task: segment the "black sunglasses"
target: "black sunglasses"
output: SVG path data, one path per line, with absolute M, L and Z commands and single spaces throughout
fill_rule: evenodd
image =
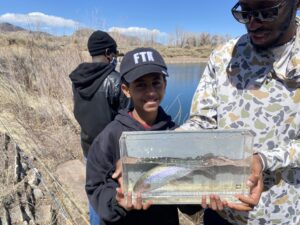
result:
M 249 23 L 249 22 L 252 16 L 253 17 L 258 20 L 262 22 L 271 22 L 275 20 L 278 16 L 279 10 L 283 5 L 286 1 L 287 0 L 284 0 L 272 7 L 262 9 L 245 11 L 241 10 L 237 10 L 237 9 L 240 5 L 240 2 L 237 3 L 231 10 L 233 17 L 239 22 L 244 24 Z

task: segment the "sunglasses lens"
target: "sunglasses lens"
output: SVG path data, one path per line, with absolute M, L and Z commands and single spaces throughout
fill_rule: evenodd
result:
M 239 3 L 237 3 L 232 9 L 232 13 L 235 19 L 239 22 L 244 24 L 249 23 L 251 17 L 252 17 L 262 22 L 271 22 L 275 20 L 278 16 L 278 12 L 280 7 L 282 3 L 278 4 L 279 5 L 266 9 L 256 10 L 248 11 L 238 10 L 236 9 L 240 8 L 242 9 Z
M 249 22 L 249 13 L 244 11 L 234 11 L 232 12 L 234 17 L 238 22 L 243 23 L 244 23 L 244 24 Z
M 259 19 L 262 21 L 272 21 L 277 18 L 278 14 L 278 9 L 271 9 L 269 10 L 262 10 L 260 11 L 260 15 L 261 15 Z

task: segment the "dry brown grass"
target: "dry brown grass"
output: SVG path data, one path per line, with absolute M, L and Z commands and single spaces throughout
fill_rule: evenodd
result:
M 68 75 L 78 64 L 84 60 L 80 49 L 73 43 L 66 45 L 66 41 L 63 39 L 30 35 L 25 33 L 11 33 L 0 37 L 9 44 L 0 46 L 0 53 L 1 57 L 0 66 L 0 107 L 2 115 L 7 114 L 11 115 L 12 120 L 17 121 L 24 128 L 26 137 L 32 137 L 39 151 L 40 157 L 44 159 L 49 167 L 54 168 L 60 163 L 70 159 L 81 157 L 81 153 L 78 135 L 79 128 L 73 116 L 72 109 L 73 108 L 71 84 Z M 7 124 L 12 124 L 7 115 L 0 119 Z M 22 137 L 17 138 L 22 142 Z

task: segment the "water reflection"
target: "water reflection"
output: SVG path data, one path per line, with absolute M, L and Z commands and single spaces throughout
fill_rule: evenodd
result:
M 195 90 L 198 84 L 206 63 L 189 63 L 187 64 L 168 64 L 168 71 L 170 75 L 167 79 L 168 83 L 165 97 L 162 103 L 162 105 L 168 114 L 172 116 L 173 120 L 179 124 L 181 124 L 188 118 L 192 99 Z

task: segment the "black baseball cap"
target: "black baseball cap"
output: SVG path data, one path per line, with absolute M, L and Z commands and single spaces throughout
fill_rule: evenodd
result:
M 120 71 L 121 77 L 123 77 L 124 78 L 126 82 L 130 83 L 139 78 L 147 74 L 154 73 L 162 74 L 166 76 L 168 76 L 167 67 L 162 57 L 158 51 L 152 48 L 137 48 L 133 50 L 128 52 L 124 55 L 124 56 L 120 65 Z

